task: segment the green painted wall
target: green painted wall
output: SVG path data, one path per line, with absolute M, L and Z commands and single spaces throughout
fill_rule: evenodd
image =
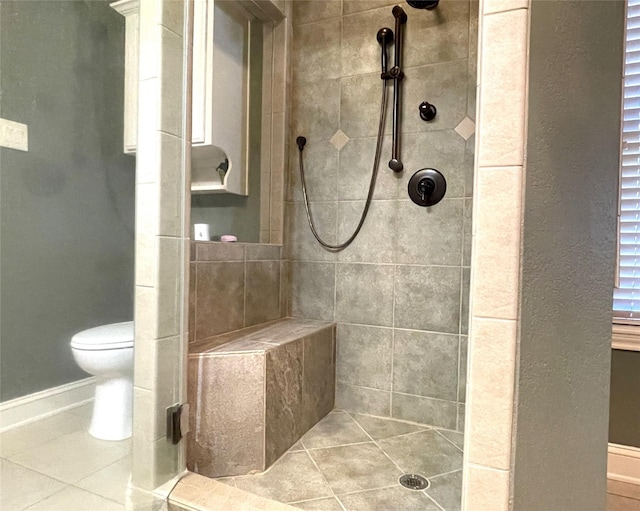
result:
M 124 18 L 109 7 L 107 1 L 1 1 L 0 6 L 0 117 L 29 125 L 29 152 L 0 149 L 0 400 L 7 400 L 87 377 L 74 363 L 69 345 L 70 337 L 81 329 L 132 318 L 133 306 L 135 159 L 122 153 L 123 108 Z
M 522 259 L 522 291 L 516 422 L 513 467 L 513 509 L 520 511 L 560 510 L 600 511 L 605 510 L 612 296 L 615 266 L 622 63 L 623 59 L 624 1 L 533 0 L 530 21 L 528 123 Z M 599 104 L 599 113 L 594 123 L 592 104 Z

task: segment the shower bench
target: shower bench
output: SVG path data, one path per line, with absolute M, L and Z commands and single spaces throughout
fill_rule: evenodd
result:
M 188 401 L 191 407 L 187 454 L 188 470 L 210 477 L 219 477 L 241 475 L 265 470 L 271 465 L 334 407 L 335 385 L 335 324 L 303 319 L 286 318 L 220 335 L 191 344 L 188 357 Z

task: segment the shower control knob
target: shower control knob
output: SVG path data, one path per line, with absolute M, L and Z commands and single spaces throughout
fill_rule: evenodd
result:
M 446 190 L 446 181 L 444 177 L 437 169 L 426 168 L 418 171 L 413 175 L 409 181 L 408 188 L 408 192 L 411 199 L 415 204 L 424 207 L 432 206 L 438 203 L 444 197 Z
M 436 117 L 437 111 L 436 107 L 428 102 L 424 101 L 419 106 L 419 110 L 420 116 L 422 120 L 427 122 L 431 121 Z
M 435 189 L 435 183 L 433 179 L 429 177 L 421 179 L 418 183 L 418 191 L 421 195 L 422 201 L 425 201 L 427 196 L 432 194 Z

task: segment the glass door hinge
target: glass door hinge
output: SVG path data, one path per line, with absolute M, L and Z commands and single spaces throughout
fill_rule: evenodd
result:
M 177 404 L 167 408 L 167 432 L 166 437 L 168 442 L 175 445 L 189 432 L 189 403 Z

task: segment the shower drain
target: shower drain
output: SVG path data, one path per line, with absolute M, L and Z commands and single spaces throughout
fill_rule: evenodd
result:
M 401 485 L 409 489 L 414 490 L 421 490 L 425 489 L 429 487 L 429 481 L 421 475 L 413 474 L 405 474 L 400 477 L 399 481 Z

